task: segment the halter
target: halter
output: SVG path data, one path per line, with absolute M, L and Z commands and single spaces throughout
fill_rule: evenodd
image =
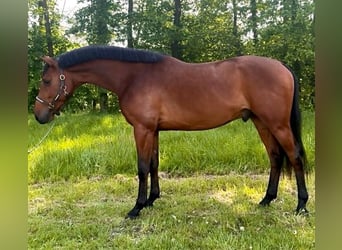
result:
M 51 102 L 49 102 L 40 98 L 39 96 L 36 96 L 36 101 L 37 101 L 45 105 L 47 105 L 50 110 L 53 110 L 55 106 L 55 102 L 60 98 L 61 93 L 63 93 L 65 97 L 67 97 L 69 93 L 66 91 L 67 87 L 65 83 L 65 76 L 63 73 L 63 71 L 61 71 L 59 78 L 60 79 L 60 83 L 59 90 L 56 95 Z

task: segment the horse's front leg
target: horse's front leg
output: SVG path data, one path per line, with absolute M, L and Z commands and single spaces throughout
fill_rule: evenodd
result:
M 153 141 L 154 139 L 152 156 L 150 166 L 150 176 L 151 180 L 150 195 L 146 203 L 146 206 L 152 206 L 154 201 L 158 198 L 160 197 L 159 179 L 158 175 L 159 157 L 159 134 L 157 130 L 156 132 L 153 139 Z
M 134 127 L 134 134 L 135 138 L 138 157 L 138 172 L 139 184 L 138 195 L 135 206 L 133 208 L 127 215 L 129 218 L 133 218 L 137 217 L 142 209 L 146 206 L 147 202 L 147 193 L 148 175 L 150 171 L 151 164 L 153 152 L 153 147 L 154 141 L 155 131 L 150 130 L 142 126 Z

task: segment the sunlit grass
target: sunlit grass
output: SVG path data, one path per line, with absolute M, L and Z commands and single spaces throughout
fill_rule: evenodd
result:
M 137 193 L 138 183 L 136 176 L 136 153 L 132 129 L 120 115 L 78 114 L 65 114 L 58 118 L 51 132 L 41 144 L 36 145 L 48 130 L 50 125 L 40 125 L 30 116 L 28 120 L 29 138 L 28 148 L 33 150 L 28 156 L 29 181 L 28 204 L 28 237 L 29 249 L 315 249 L 315 184 L 314 171 L 315 159 L 314 114 L 307 111 L 303 117 L 303 138 L 307 153 L 311 172 L 308 177 L 307 182 L 310 197 L 308 203 L 309 217 L 294 215 L 297 199 L 295 178 L 280 178 L 278 197 L 269 207 L 261 208 L 257 205 L 264 195 L 267 185 L 269 166 L 265 150 L 251 122 L 236 121 L 226 126 L 214 130 L 193 132 L 169 131 L 160 133 L 160 171 L 161 198 L 156 201 L 153 208 L 143 209 L 139 218 L 135 220 L 124 219 L 127 213 L 134 205 Z
M 90 113 L 92 114 L 65 114 L 58 118 L 51 132 L 43 142 L 35 148 L 40 140 L 49 129 L 49 125 L 39 125 L 31 115 L 28 120 L 29 136 L 29 150 L 33 150 L 28 156 L 29 182 L 33 183 L 45 180 L 57 181 L 96 175 L 110 176 L 116 174 L 122 174 L 135 175 L 137 167 L 135 145 L 132 128 L 121 115 L 104 115 Z M 269 171 L 269 164 L 265 149 L 251 121 L 245 123 L 239 120 L 214 130 L 192 132 L 180 131 L 166 131 L 160 132 L 160 170 L 175 176 L 190 176 L 194 174 L 222 174 L 251 172 L 256 173 L 264 173 Z M 314 133 L 314 113 L 306 112 L 303 117 L 303 138 L 309 161 L 309 169 L 313 171 L 315 162 L 314 153 L 315 142 Z
M 49 183 L 32 185 L 29 190 L 29 249 L 53 249 L 57 248 L 66 249 L 171 249 L 314 249 L 315 243 L 315 204 L 314 176 L 310 175 L 308 179 L 308 189 L 311 196 L 307 207 L 311 213 L 309 217 L 297 216 L 293 213 L 296 203 L 296 188 L 294 180 L 282 178 L 279 189 L 279 198 L 268 207 L 262 208 L 257 205 L 264 193 L 267 180 L 267 175 L 233 175 L 227 176 L 199 176 L 183 178 L 161 179 L 162 197 L 156 201 L 154 207 L 142 210 L 140 217 L 135 220 L 123 219 L 135 202 L 137 183 L 136 178 L 119 175 L 103 178 L 81 179 L 76 182 L 65 182 Z

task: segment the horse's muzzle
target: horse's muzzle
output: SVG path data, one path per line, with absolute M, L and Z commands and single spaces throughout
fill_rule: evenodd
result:
M 51 119 L 46 119 L 46 117 L 43 117 L 43 118 L 36 115 L 35 116 L 36 120 L 41 124 L 45 124 L 49 122 L 50 120 Z
M 44 110 L 46 111 L 39 112 L 35 112 L 35 117 L 37 121 L 41 124 L 45 124 L 53 120 L 54 116 L 54 114 L 48 110 Z

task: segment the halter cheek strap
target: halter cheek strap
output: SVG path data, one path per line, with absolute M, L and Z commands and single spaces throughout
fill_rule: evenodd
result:
M 60 80 L 60 84 L 59 89 L 56 95 L 51 102 L 49 102 L 43 99 L 38 96 L 36 96 L 36 101 L 38 101 L 40 103 L 47 105 L 50 110 L 53 110 L 55 106 L 55 103 L 60 97 L 62 93 L 66 98 L 69 94 L 67 90 L 67 86 L 65 83 L 65 76 L 63 73 L 63 71 L 62 70 L 59 77 Z

